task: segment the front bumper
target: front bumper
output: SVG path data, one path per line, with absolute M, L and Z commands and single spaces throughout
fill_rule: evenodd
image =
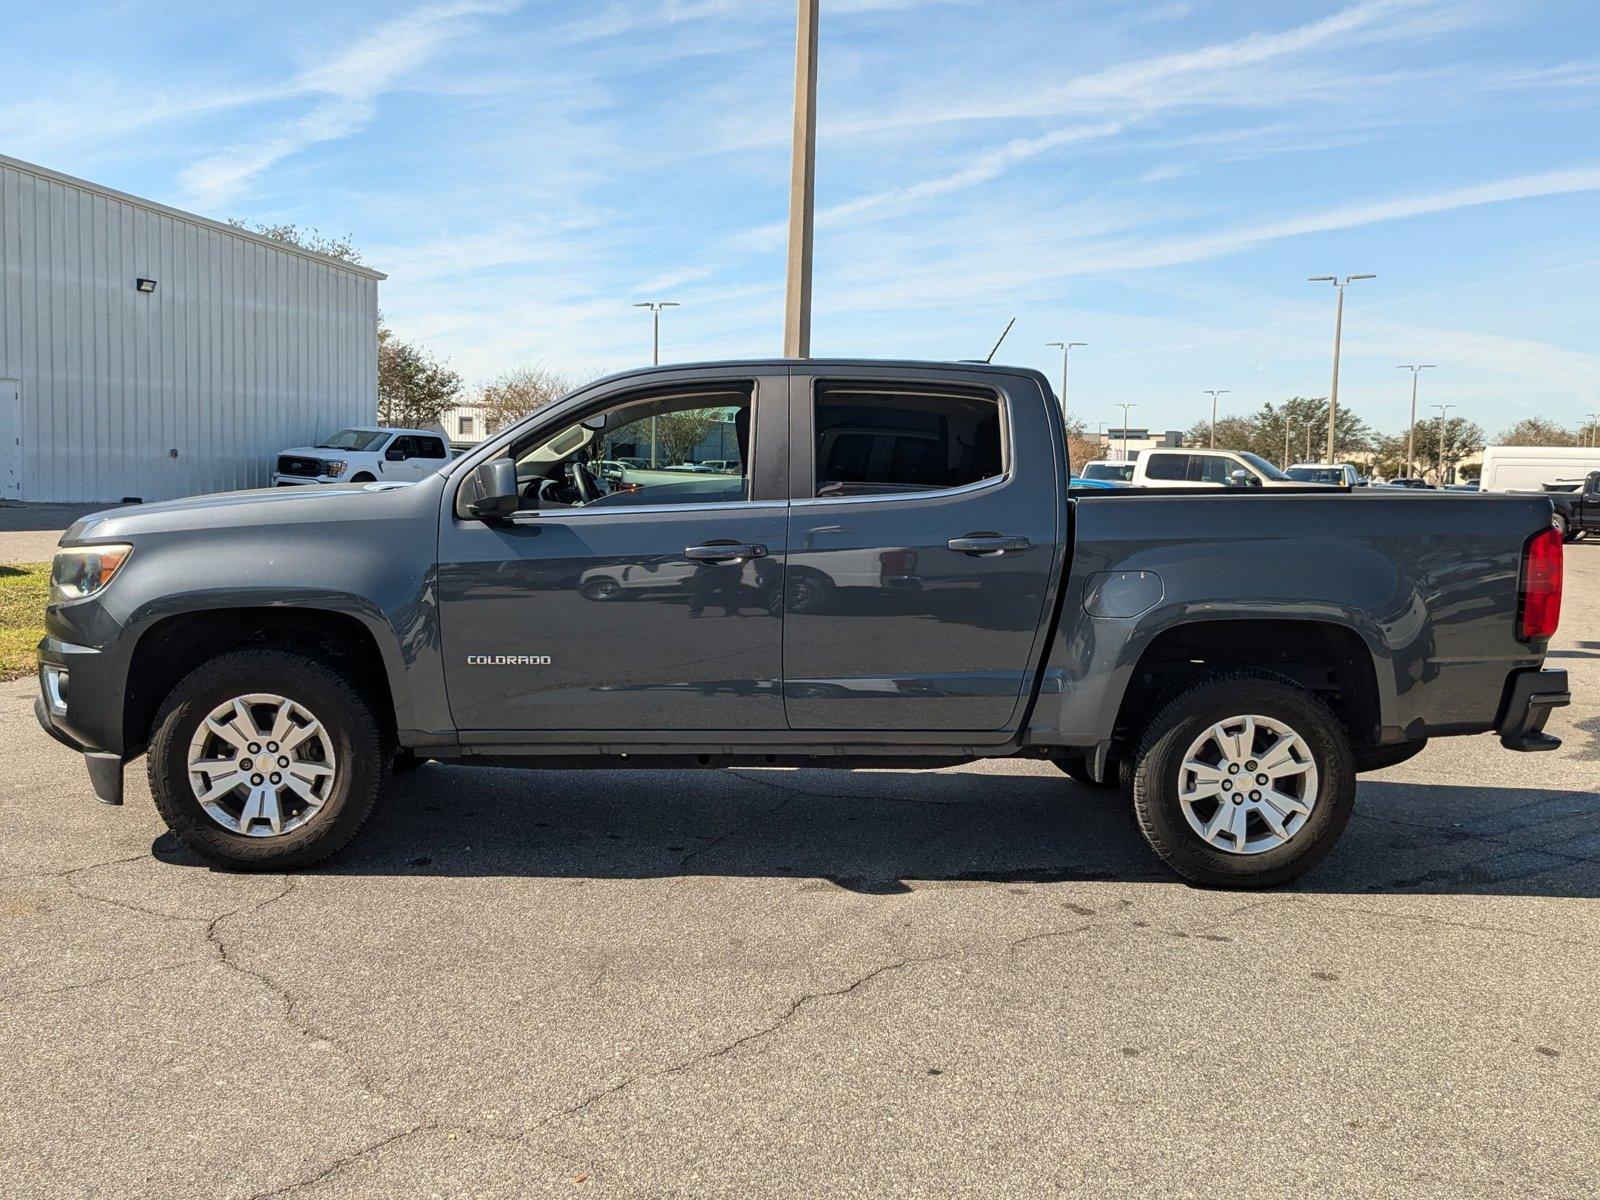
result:
M 1515 673 L 1508 682 L 1499 720 L 1495 727 L 1505 748 L 1520 751 L 1542 751 L 1558 749 L 1562 744 L 1560 739 L 1542 732 L 1552 710 L 1571 704 L 1567 671 L 1530 669 Z
M 47 694 L 42 692 L 35 699 L 34 708 L 35 716 L 46 733 L 63 745 L 83 754 L 96 799 L 110 805 L 121 805 L 123 801 L 123 761 L 120 755 L 88 749 L 55 724 Z

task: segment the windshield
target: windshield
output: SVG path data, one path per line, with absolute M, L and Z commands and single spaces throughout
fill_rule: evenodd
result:
M 1294 466 L 1287 471 L 1287 477 L 1294 481 L 1324 484 L 1342 484 L 1346 481 L 1343 469 L 1335 467 L 1320 467 Z
M 1239 457 L 1248 463 L 1266 478 L 1276 481 L 1285 481 L 1288 477 L 1270 462 L 1250 452 L 1240 452 Z
M 1127 481 L 1132 479 L 1133 463 L 1114 463 L 1102 461 L 1086 463 L 1081 472 L 1081 478 L 1093 480 L 1116 480 Z
M 364 451 L 372 448 L 380 441 L 388 436 L 385 432 L 355 429 L 346 429 L 318 444 L 318 448 L 326 448 L 356 451 Z

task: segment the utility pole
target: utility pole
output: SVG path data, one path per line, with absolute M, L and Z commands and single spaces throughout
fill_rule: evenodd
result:
M 1124 417 L 1122 431 L 1122 456 L 1121 461 L 1125 462 L 1129 461 L 1128 456 L 1128 415 L 1130 408 L 1139 406 L 1135 403 L 1124 403 L 1119 406 L 1123 409 Z
M 660 323 L 660 314 L 663 308 L 680 306 L 678 302 L 651 301 L 634 303 L 633 307 L 643 307 L 651 310 L 653 325 L 653 344 L 652 361 L 653 365 L 659 365 L 659 357 L 660 341 L 659 337 Z M 658 455 L 657 418 L 653 415 L 650 421 L 650 464 L 652 468 L 656 467 Z
M 1282 463 L 1282 469 L 1287 470 L 1290 463 L 1290 446 L 1291 424 L 1286 410 L 1284 415 L 1285 429 L 1285 444 L 1284 455 Z
M 819 0 L 798 0 L 796 59 L 784 347 L 784 357 L 802 359 L 810 357 L 814 199 L 816 96 Z
M 1440 486 L 1444 486 L 1444 447 L 1446 435 L 1446 416 L 1449 409 L 1456 406 L 1452 404 L 1435 404 L 1430 406 L 1440 410 L 1438 438 L 1438 481 Z
M 1068 361 L 1070 349 L 1086 346 L 1087 343 L 1067 341 L 1046 343 L 1050 347 L 1062 349 L 1061 388 L 1060 398 L 1063 422 L 1067 420 L 1068 406 Z
M 1336 445 L 1335 435 L 1339 380 L 1342 331 L 1342 316 L 1345 287 L 1352 281 L 1377 278 L 1375 274 L 1357 274 L 1346 276 L 1342 282 L 1335 276 L 1310 277 L 1309 282 L 1330 282 L 1336 287 L 1338 295 L 1337 301 L 1333 351 L 1332 381 L 1329 402 L 1330 407 L 1327 446 L 1327 461 L 1330 465 L 1335 461 Z
M 1210 395 L 1212 401 L 1209 446 L 1209 448 L 1215 449 L 1216 443 L 1217 403 L 1217 398 L 1222 394 L 1229 394 L 1230 389 L 1208 389 L 1205 394 Z
M 1587 413 L 1590 423 L 1590 445 L 1593 447 L 1600 443 L 1600 412 Z

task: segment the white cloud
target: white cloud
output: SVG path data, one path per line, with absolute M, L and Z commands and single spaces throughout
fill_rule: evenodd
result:
M 182 170 L 178 179 L 193 204 L 212 208 L 240 194 L 256 176 L 286 158 L 310 146 L 347 137 L 365 127 L 374 118 L 378 97 L 402 83 L 407 75 L 428 61 L 446 42 L 474 26 L 476 18 L 506 13 L 516 6 L 516 0 L 449 0 L 412 10 L 382 23 L 346 50 L 308 68 L 274 95 L 284 97 L 322 97 L 311 111 L 262 138 L 237 143 Z

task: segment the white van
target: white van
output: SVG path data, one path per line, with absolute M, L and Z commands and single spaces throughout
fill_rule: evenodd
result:
M 1268 461 L 1250 452 L 1183 448 L 1157 448 L 1143 452 L 1135 463 L 1132 481 L 1135 486 L 1173 488 L 1233 487 L 1298 488 L 1319 486 L 1290 478 Z
M 1490 446 L 1484 450 L 1480 480 L 1481 490 L 1485 492 L 1540 492 L 1549 484 L 1564 483 L 1576 490 L 1591 471 L 1600 470 L 1600 449 L 1589 447 L 1536 447 Z

